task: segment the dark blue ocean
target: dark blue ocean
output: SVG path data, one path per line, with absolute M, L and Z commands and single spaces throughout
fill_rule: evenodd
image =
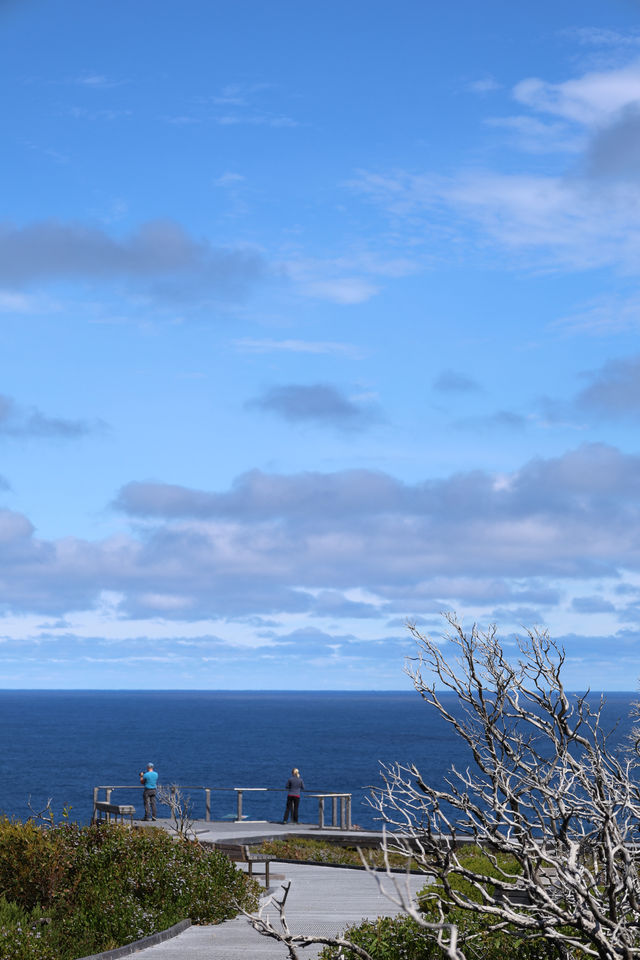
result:
M 160 774 L 160 782 L 218 788 L 212 794 L 212 818 L 232 817 L 236 808 L 232 787 L 283 787 L 293 765 L 299 767 L 308 791 L 353 793 L 353 821 L 364 827 L 377 827 L 374 813 L 365 802 L 369 787 L 380 784 L 379 761 L 416 762 L 426 780 L 440 783 L 453 763 L 465 768 L 468 760 L 452 730 L 413 692 L 394 692 L 46 691 L 0 691 L 0 812 L 23 819 L 29 815 L 29 803 L 38 810 L 51 798 L 56 815 L 67 805 L 72 807 L 71 818 L 83 822 L 90 820 L 94 785 L 137 785 L 139 771 L 151 760 Z M 620 742 L 629 728 L 629 710 L 638 693 L 607 693 L 604 728 L 616 728 L 612 742 Z M 245 794 L 244 809 L 250 819 L 282 819 L 284 793 Z M 140 809 L 140 790 L 115 790 L 113 802 L 132 802 Z M 317 815 L 317 801 L 303 797 L 300 819 L 314 821 Z M 192 789 L 195 816 L 204 817 L 204 792 Z

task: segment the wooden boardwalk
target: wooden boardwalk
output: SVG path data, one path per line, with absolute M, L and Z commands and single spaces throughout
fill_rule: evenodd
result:
M 292 932 L 331 936 L 344 931 L 345 927 L 357 923 L 364 918 L 374 919 L 378 916 L 393 916 L 399 911 L 379 890 L 375 878 L 361 870 L 274 862 L 272 866 L 272 890 L 277 894 L 283 879 L 292 880 L 287 905 L 287 919 Z M 142 960 L 254 960 L 284 960 L 289 954 L 284 946 L 255 932 L 243 916 L 217 925 L 191 927 L 173 939 L 135 953 Z M 206 834 L 201 839 L 238 838 L 241 842 L 250 836 L 292 832 L 292 828 L 277 824 L 224 824 L 206 823 Z M 408 880 L 412 896 L 425 884 L 427 877 L 412 876 Z M 304 958 L 315 958 L 322 948 L 310 946 L 303 951 Z M 271 906 L 268 910 L 275 924 L 276 914 Z M 393 883 L 386 877 L 383 884 L 389 888 Z M 316 828 L 303 831 L 318 836 Z M 406 883 L 405 876 L 399 875 L 399 882 Z
M 292 882 L 287 905 L 287 921 L 292 932 L 331 936 L 344 931 L 345 927 L 366 918 L 396 915 L 397 908 L 381 894 L 373 877 L 363 871 L 337 868 L 286 864 L 276 865 L 274 870 L 283 872 Z M 284 946 L 257 933 L 243 916 L 218 925 L 191 927 L 173 939 L 134 954 L 142 960 L 278 960 L 284 960 L 289 954 Z M 413 894 L 425 884 L 425 878 L 410 877 Z M 302 952 L 305 957 L 316 958 L 322 947 L 311 946 Z M 275 923 L 275 916 L 271 907 L 270 913 Z

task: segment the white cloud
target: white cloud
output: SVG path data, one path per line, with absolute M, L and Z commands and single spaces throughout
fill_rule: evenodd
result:
M 472 171 L 448 178 L 399 172 L 384 178 L 364 173 L 356 185 L 360 191 L 385 208 L 394 217 L 409 220 L 412 237 L 416 232 L 416 219 L 421 216 L 426 230 L 433 234 L 441 220 L 445 221 L 449 239 L 454 229 L 458 247 L 465 243 L 470 251 L 478 251 L 477 239 L 468 229 L 473 224 L 500 246 L 527 256 L 530 266 L 537 269 L 584 269 L 600 266 L 614 266 L 633 274 L 640 269 L 640 185 L 627 182 L 596 183 L 582 178 L 534 174 L 506 174 L 488 171 Z M 442 246 L 442 232 L 437 232 L 438 242 Z M 451 217 L 452 212 L 458 219 L 457 225 Z
M 384 256 L 377 252 L 369 250 L 357 250 L 344 255 L 325 259 L 309 257 L 300 257 L 286 261 L 282 265 L 283 272 L 290 277 L 301 295 L 343 305 L 351 305 L 366 302 L 380 292 L 379 280 L 383 278 L 396 279 L 416 273 L 421 266 L 415 257 L 399 256 Z
M 624 48 L 640 46 L 640 33 L 633 31 L 625 33 L 605 28 L 582 27 L 565 31 L 566 35 L 572 39 L 577 39 L 579 43 L 590 46 Z
M 517 101 L 540 112 L 550 113 L 571 121 L 588 126 L 600 124 L 625 107 L 640 100 L 640 62 L 615 70 L 588 73 L 581 77 L 556 84 L 547 82 L 537 78 L 528 78 L 515 85 L 513 95 Z
M 69 108 L 69 115 L 74 119 L 79 120 L 100 121 L 104 120 L 110 122 L 132 116 L 133 111 L 126 109 L 107 109 L 91 110 L 84 107 L 73 106 Z
M 185 127 L 200 124 L 203 120 L 192 116 L 183 114 L 181 115 L 167 116 L 163 117 L 164 121 L 172 125 Z
M 245 181 L 245 177 L 240 174 L 232 172 L 226 172 L 214 180 L 214 185 L 222 187 L 226 187 L 233 186 Z
M 489 126 L 507 131 L 511 136 L 512 143 L 522 150 L 535 154 L 558 153 L 576 153 L 583 149 L 585 144 L 584 136 L 576 134 L 566 123 L 558 121 L 554 122 L 545 121 L 535 117 L 522 115 L 505 117 L 490 117 L 484 122 Z
M 40 301 L 36 298 L 32 296 L 12 291 L 0 290 L 0 312 L 5 313 L 15 313 L 26 314 L 35 312 L 40 306 Z
M 467 89 L 473 93 L 484 94 L 493 92 L 497 90 L 501 89 L 502 85 L 496 81 L 493 77 L 486 77 L 467 83 Z
M 353 345 L 345 343 L 326 341 L 309 341 L 294 339 L 281 340 L 242 338 L 234 341 L 235 347 L 242 352 L 257 353 L 283 352 L 288 353 L 306 353 L 314 355 L 345 355 L 352 356 L 361 354 L 361 349 Z
M 74 78 L 72 82 L 77 85 L 98 90 L 105 90 L 120 86 L 128 81 L 122 79 L 118 79 L 97 73 L 85 73 Z
M 132 533 L 104 541 L 38 540 L 28 518 L 10 511 L 0 512 L 0 601 L 7 612 L 0 620 L 4 660 L 46 642 L 58 658 L 73 660 L 87 654 L 77 644 L 90 640 L 92 656 L 113 657 L 108 645 L 127 644 L 126 656 L 146 656 L 150 640 L 168 644 L 165 650 L 151 644 L 152 656 L 174 655 L 179 648 L 191 659 L 233 656 L 233 651 L 287 646 L 320 657 L 340 643 L 389 656 L 398 643 L 397 633 L 385 640 L 383 634 L 406 619 L 435 615 L 445 608 L 489 617 L 498 610 L 502 622 L 544 612 L 544 619 L 555 631 L 575 616 L 572 598 L 582 598 L 579 626 L 587 632 L 594 616 L 600 629 L 615 631 L 626 603 L 628 618 L 637 617 L 635 584 L 640 580 L 640 553 L 638 547 L 640 458 L 594 443 L 554 458 L 535 458 L 507 476 L 474 471 L 408 485 L 384 474 L 365 470 L 280 476 L 251 472 L 220 493 L 155 484 L 130 484 L 122 490 L 119 502 L 132 521 Z M 603 597 L 607 602 L 588 604 L 584 597 Z
M 141 594 L 140 601 L 143 605 L 154 608 L 160 613 L 164 611 L 171 612 L 185 610 L 192 606 L 193 601 L 190 597 L 173 594 L 163 593 L 155 593 L 151 592 Z
M 303 292 L 308 296 L 342 305 L 354 305 L 368 301 L 380 292 L 380 288 L 367 280 L 355 277 L 346 277 L 333 279 L 313 281 L 303 286 Z
M 539 154 L 555 152 L 571 154 L 571 168 L 564 172 L 545 170 L 539 162 L 529 172 L 524 166 L 482 170 L 470 168 L 446 176 L 397 170 L 390 172 L 364 172 L 351 185 L 389 213 L 397 234 L 402 229 L 408 246 L 422 230 L 425 245 L 430 244 L 438 256 L 447 241 L 476 255 L 485 248 L 483 237 L 518 255 L 517 265 L 523 266 L 523 257 L 532 269 L 577 270 L 608 266 L 636 275 L 640 268 L 640 59 L 628 65 L 607 70 L 593 71 L 557 84 L 534 78 L 523 80 L 513 88 L 514 99 L 530 111 L 521 115 L 486 118 L 486 123 L 509 133 L 518 148 Z
M 236 114 L 226 114 L 216 117 L 216 121 L 219 125 L 226 126 L 248 125 L 257 126 L 266 126 L 274 128 L 293 128 L 299 125 L 297 121 L 287 115 L 263 113 L 258 114 L 254 113 L 238 113 Z
M 573 312 L 558 319 L 555 324 L 571 332 L 576 333 L 606 336 L 615 333 L 636 330 L 640 330 L 640 294 L 624 297 L 612 295 L 605 295 L 584 303 Z

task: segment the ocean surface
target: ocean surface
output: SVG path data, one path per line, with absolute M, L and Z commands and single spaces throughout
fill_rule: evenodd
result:
M 51 801 L 56 815 L 70 805 L 72 820 L 90 821 L 94 785 L 137 786 L 139 771 L 153 761 L 163 783 L 216 788 L 212 794 L 212 818 L 234 818 L 236 806 L 232 787 L 267 787 L 282 790 L 293 766 L 299 767 L 308 792 L 352 792 L 354 822 L 368 829 L 379 826 L 375 813 L 366 802 L 370 786 L 381 785 L 380 762 L 416 762 L 425 780 L 441 783 L 453 763 L 464 768 L 469 760 L 454 733 L 415 692 L 372 692 L 68 691 L 0 691 L 0 812 L 23 819 Z M 611 743 L 620 743 L 629 729 L 629 710 L 638 693 L 606 693 L 605 729 L 616 728 Z M 284 792 L 245 793 L 243 810 L 249 819 L 281 820 L 285 801 Z M 142 810 L 140 788 L 115 790 L 113 802 L 132 802 Z M 317 800 L 302 797 L 300 820 L 314 822 L 317 817 Z M 195 815 L 204 818 L 204 791 L 190 789 Z

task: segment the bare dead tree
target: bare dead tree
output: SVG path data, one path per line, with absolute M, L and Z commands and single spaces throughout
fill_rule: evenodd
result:
M 630 718 L 632 722 L 631 729 L 627 735 L 626 746 L 629 754 L 632 758 L 635 766 L 640 766 L 640 702 L 637 702 L 632 705 L 630 713 Z
M 494 628 L 466 633 L 453 614 L 448 616 L 448 639 L 456 655 L 448 659 L 442 646 L 410 627 L 418 643 L 418 656 L 406 669 L 420 695 L 453 730 L 470 752 L 468 769 L 452 770 L 444 786 L 428 785 L 415 765 L 383 765 L 384 787 L 374 792 L 372 802 L 388 826 L 386 849 L 411 857 L 438 880 L 421 903 L 441 910 L 443 900 L 464 915 L 483 917 L 488 930 L 515 930 L 522 939 L 546 938 L 565 957 L 598 957 L 604 960 L 632 960 L 640 955 L 640 878 L 640 795 L 631 758 L 610 749 L 602 721 L 602 701 L 592 706 L 587 696 L 573 697 L 565 691 L 561 675 L 566 654 L 543 632 L 532 630 L 518 643 L 516 663 L 508 660 Z M 493 868 L 470 868 L 459 850 L 463 840 L 480 844 Z M 441 690 L 456 694 L 455 698 L 443 696 Z
M 169 807 L 173 828 L 177 836 L 186 840 L 198 840 L 194 826 L 194 818 L 191 799 L 178 784 L 171 784 L 166 786 L 160 786 L 157 791 L 158 802 Z

